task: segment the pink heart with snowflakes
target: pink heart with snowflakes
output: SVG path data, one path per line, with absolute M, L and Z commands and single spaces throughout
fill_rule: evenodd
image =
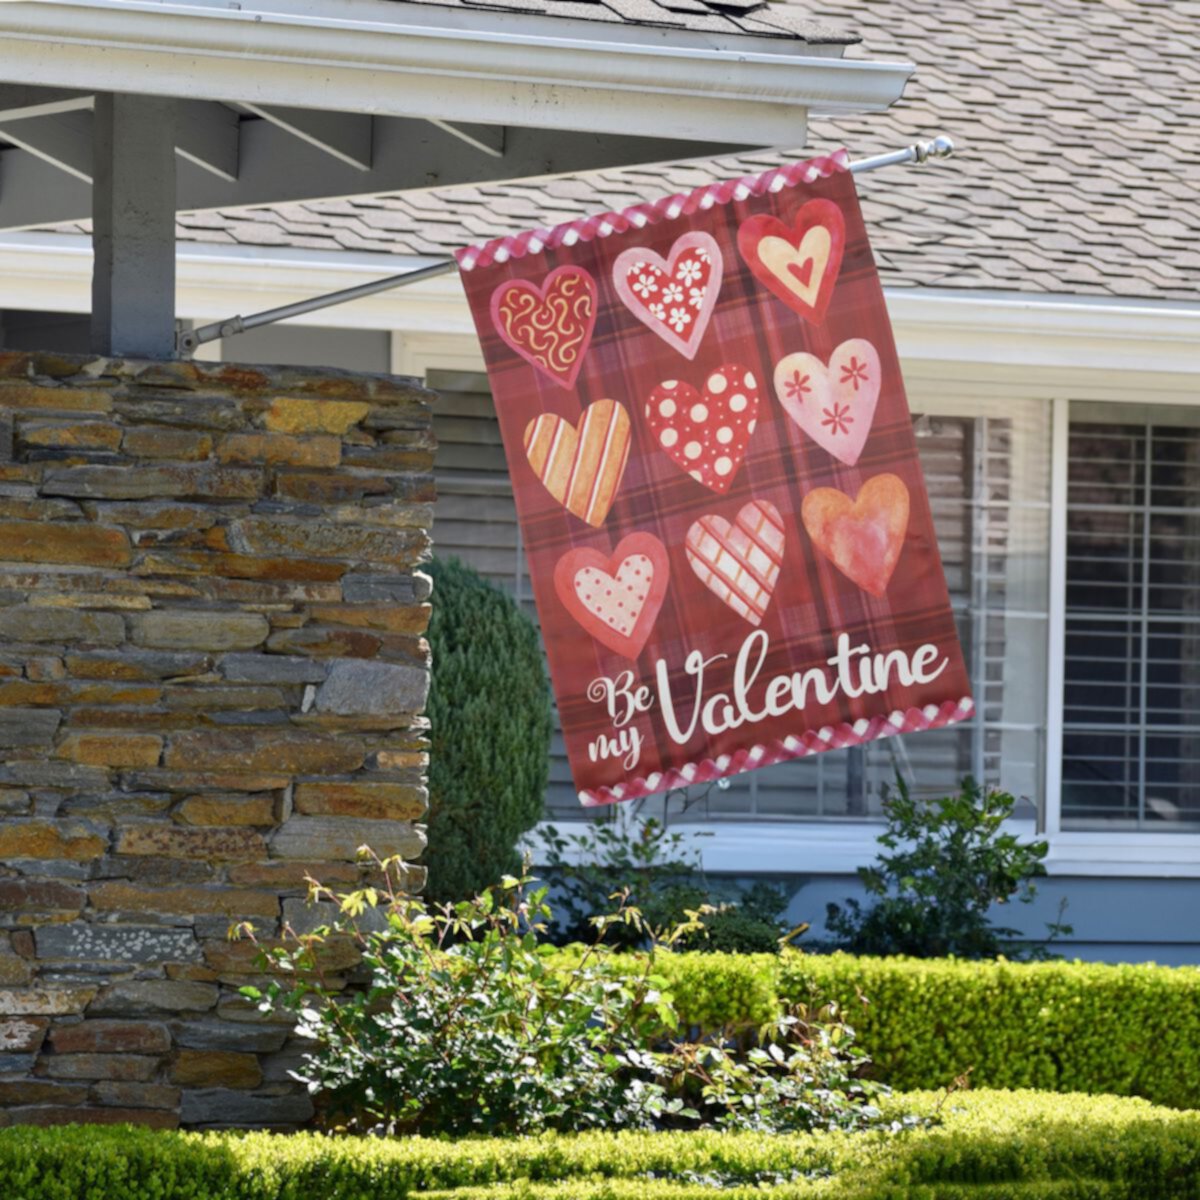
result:
M 691 361 L 697 352 L 717 301 L 723 275 L 723 262 L 716 240 L 706 232 L 688 232 L 676 240 L 665 260 L 655 252 L 642 247 L 632 247 L 619 254 L 613 265 L 613 280 L 618 296 L 635 317 L 669 345 Z
M 777 362 L 774 373 L 774 386 L 778 399 L 789 416 L 804 433 L 841 462 L 853 467 L 860 457 L 872 425 L 881 385 L 881 365 L 878 353 L 869 341 L 859 338 L 841 343 L 830 355 L 827 365 L 813 355 L 801 352 L 790 354 Z
M 702 393 L 688 383 L 677 380 L 664 381 L 652 390 L 644 409 L 646 420 L 658 444 L 671 459 L 699 483 L 722 495 L 728 490 L 744 458 L 749 441 L 756 427 L 759 404 L 759 385 L 753 373 L 740 364 L 722 364 L 706 376 Z

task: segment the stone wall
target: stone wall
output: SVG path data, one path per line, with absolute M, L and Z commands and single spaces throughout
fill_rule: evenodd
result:
M 305 874 L 351 886 L 360 843 L 413 859 L 423 850 L 425 738 L 427 579 L 415 569 L 427 553 L 433 491 L 429 393 L 405 380 L 323 371 L 124 361 L 8 352 L 0 363 L 0 1124 L 128 1120 L 159 1125 L 288 1125 L 306 1120 L 311 1104 L 286 1076 L 296 1057 L 286 1024 L 264 1021 L 236 992 L 256 977 L 251 944 L 227 940 L 230 923 L 248 920 L 267 938 L 286 920 L 305 922 Z

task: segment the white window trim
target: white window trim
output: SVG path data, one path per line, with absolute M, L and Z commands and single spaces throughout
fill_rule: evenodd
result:
M 1066 513 L 1069 417 L 1069 401 L 1060 397 L 1052 400 L 1049 578 L 1047 645 L 1047 677 L 1045 759 L 1043 785 L 1043 811 L 1045 831 L 1051 838 L 1058 838 L 1061 832 L 1061 802 L 1065 652 L 1066 566 L 1067 517 Z
M 793 822 L 724 822 L 702 825 L 672 820 L 669 831 L 683 835 L 686 847 L 698 850 L 704 871 L 714 874 L 747 876 L 761 875 L 854 876 L 859 868 L 871 864 L 879 854 L 878 838 L 885 828 L 880 821 L 848 822 L 804 818 Z M 1126 837 L 1114 832 L 1098 831 L 1044 835 L 1049 847 L 1045 861 L 1048 877 L 1200 878 L 1200 835 L 1139 833 Z M 546 865 L 547 828 L 553 826 L 568 834 L 575 831 L 570 821 L 543 821 L 524 839 L 535 866 Z M 1012 821 L 1006 827 L 1017 836 L 1033 841 L 1038 835 L 1034 821 Z

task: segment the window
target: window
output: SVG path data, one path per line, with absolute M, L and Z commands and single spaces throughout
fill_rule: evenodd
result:
M 1200 412 L 1184 408 L 1072 403 L 1068 455 L 1062 814 L 1063 829 L 1198 830 L 1200 821 Z
M 637 802 L 643 815 L 686 810 L 690 819 L 716 823 L 810 819 L 864 820 L 878 815 L 884 789 L 900 774 L 923 795 L 945 794 L 965 774 L 1003 786 L 1027 800 L 1026 816 L 1040 803 L 1044 768 L 1050 452 L 1050 406 L 1042 401 L 928 399 L 915 430 L 949 586 L 978 706 L 976 719 L 960 726 L 823 754 L 734 777 L 723 785 L 686 790 Z M 426 381 L 440 393 L 433 424 L 439 440 L 434 538 L 439 553 L 459 556 L 514 593 L 536 620 L 503 451 L 485 376 L 481 373 L 429 371 Z M 547 805 L 554 819 L 583 819 L 560 740 L 555 740 Z

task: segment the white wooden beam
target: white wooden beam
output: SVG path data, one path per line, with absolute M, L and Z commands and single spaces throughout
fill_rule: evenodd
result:
M 175 146 L 177 154 L 187 161 L 227 182 L 235 182 L 238 176 L 240 119 L 237 112 L 221 103 L 192 100 L 178 100 L 177 107 Z
M 369 171 L 372 165 L 372 117 L 364 114 L 332 112 L 297 108 L 244 104 L 246 109 L 295 137 L 356 170 Z
M 458 124 L 433 119 L 432 124 L 481 152 L 494 158 L 503 158 L 505 144 L 505 126 L 470 124 Z
M 87 111 L 68 111 L 46 115 L 30 116 L 18 119 L 0 119 L 0 141 L 10 142 L 54 167 L 86 183 L 92 181 L 92 165 L 93 115 Z

